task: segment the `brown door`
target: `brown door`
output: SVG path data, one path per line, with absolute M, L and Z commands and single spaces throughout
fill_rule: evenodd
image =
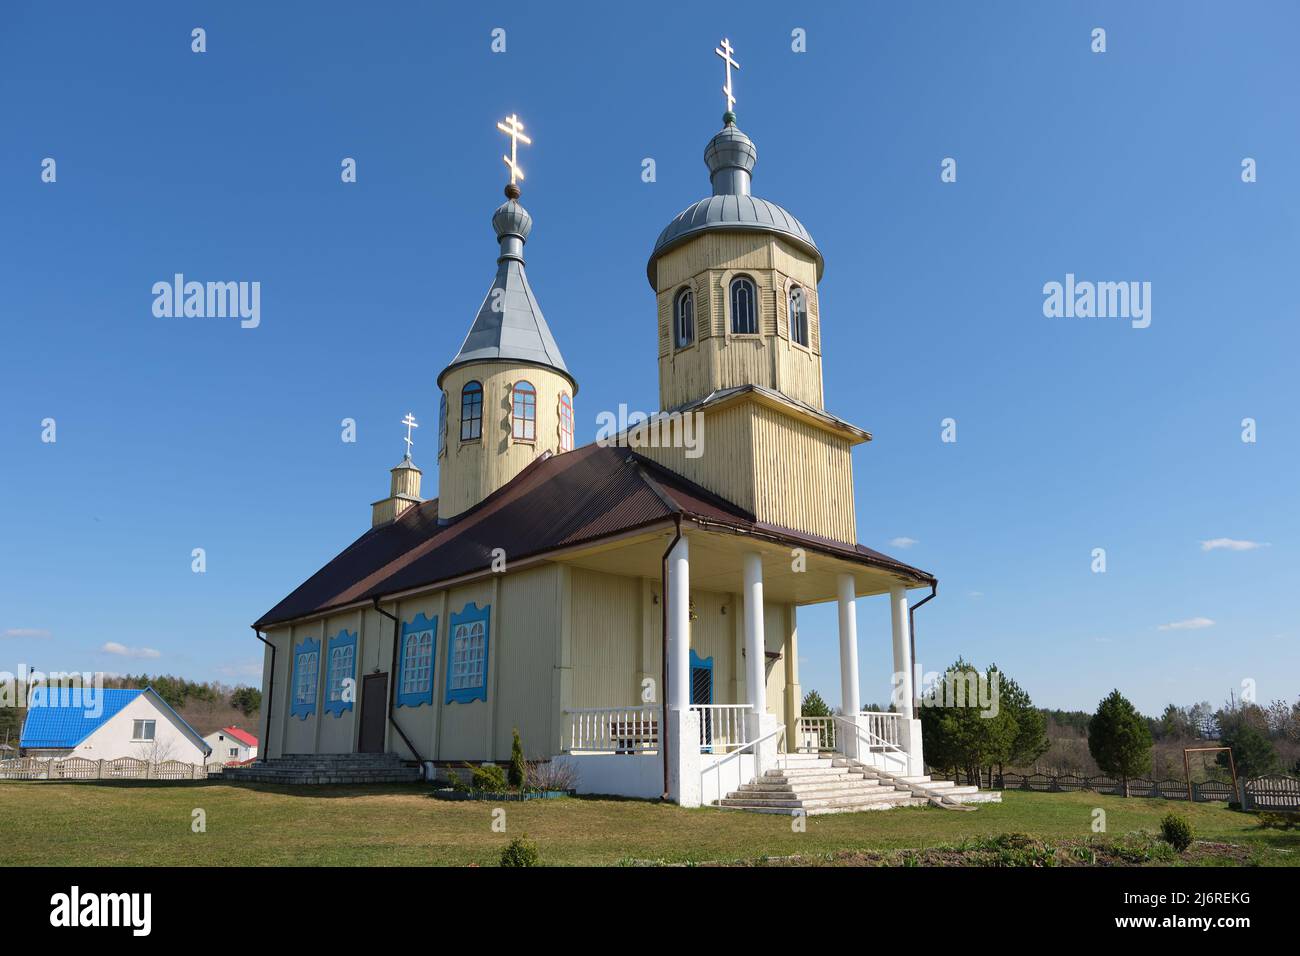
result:
M 360 721 L 359 751 L 363 753 L 383 753 L 386 720 L 388 675 L 384 673 L 365 675 L 363 682 Z

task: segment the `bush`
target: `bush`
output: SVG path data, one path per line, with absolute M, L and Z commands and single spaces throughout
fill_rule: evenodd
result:
M 526 777 L 526 766 L 519 731 L 515 727 L 513 734 L 512 749 L 507 778 L 511 787 L 521 790 L 524 785 Z
M 503 867 L 533 867 L 539 865 L 539 857 L 536 845 L 525 837 L 512 839 L 502 852 L 499 865 Z
M 455 770 L 447 769 L 446 776 L 448 783 L 454 792 L 468 792 L 470 788 L 468 784 L 463 781 Z
M 1178 852 L 1184 852 L 1191 844 L 1193 840 L 1192 828 L 1188 820 L 1184 817 L 1174 813 L 1170 813 L 1163 818 L 1161 825 L 1161 837 Z
M 501 767 L 491 764 L 485 764 L 473 769 L 470 786 L 475 792 L 486 792 L 497 793 L 506 792 L 507 786 L 505 774 Z
M 526 769 L 526 785 L 529 790 L 544 792 L 553 791 L 573 792 L 577 785 L 577 771 L 572 765 L 562 761 L 549 760 L 529 762 Z

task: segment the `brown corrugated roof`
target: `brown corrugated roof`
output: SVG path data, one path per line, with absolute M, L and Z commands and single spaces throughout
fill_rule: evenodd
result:
M 757 522 L 749 512 L 626 448 L 590 444 L 572 452 L 535 460 L 511 481 L 448 525 L 438 525 L 436 499 L 410 508 L 395 521 L 366 532 L 256 622 L 259 629 L 363 601 L 368 601 L 489 569 L 493 550 L 500 547 L 511 561 L 637 529 L 680 515 L 709 524 L 798 544 L 894 570 L 918 580 L 933 581 L 932 576 L 873 551 Z

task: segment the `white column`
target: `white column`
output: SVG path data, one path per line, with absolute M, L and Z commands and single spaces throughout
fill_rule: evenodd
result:
M 764 617 L 761 556 L 757 553 L 747 552 L 744 556 L 744 597 L 746 676 L 747 701 L 754 715 L 766 714 L 766 695 Z
M 842 710 L 847 717 L 857 715 L 861 710 L 857 643 L 855 582 L 852 574 L 845 573 L 838 575 L 839 650 L 840 654 Z
M 914 699 L 911 660 L 911 643 L 909 629 L 908 604 L 905 588 L 901 585 L 893 585 L 890 589 L 890 598 L 895 682 L 893 686 L 894 702 L 904 719 L 911 719 Z
M 687 710 L 690 702 L 689 625 L 689 550 L 687 537 L 683 534 L 669 554 L 667 591 L 668 649 L 669 706 L 675 710 Z
M 900 678 L 895 691 L 895 702 L 902 717 L 900 729 L 900 743 L 907 754 L 907 772 L 912 775 L 924 774 L 924 766 L 921 725 L 914 713 L 914 678 L 911 661 L 912 646 L 906 589 L 901 585 L 892 585 L 890 591 L 891 617 L 895 674 Z

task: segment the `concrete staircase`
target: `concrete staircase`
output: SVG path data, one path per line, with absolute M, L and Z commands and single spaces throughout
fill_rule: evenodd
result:
M 808 815 L 853 812 L 935 804 L 955 807 L 967 803 L 1001 799 L 1001 793 L 983 792 L 972 786 L 958 786 L 949 781 L 934 781 L 928 777 L 900 777 L 846 760 L 838 755 L 790 754 L 781 756 L 779 768 L 771 770 L 718 801 L 717 805 L 724 808 L 790 815 L 801 813 Z
M 400 761 L 396 754 L 355 754 L 290 754 L 238 767 L 224 769 L 220 777 L 221 781 L 266 783 L 288 785 L 372 784 L 412 783 L 420 781 L 421 775 L 418 766 L 409 766 Z

